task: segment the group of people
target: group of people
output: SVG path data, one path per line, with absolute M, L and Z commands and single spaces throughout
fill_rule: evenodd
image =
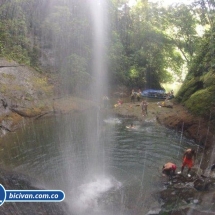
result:
M 135 92 L 133 88 L 132 90 L 130 98 L 131 96 L 131 102 L 135 103 L 135 98 L 137 101 L 138 103 L 140 101 L 142 96 L 141 91 L 139 88 L 138 92 Z
M 166 94 L 166 100 L 173 98 L 174 98 L 174 91 L 172 89 L 170 92 Z
M 194 149 L 188 149 L 184 152 L 182 165 L 181 167 L 181 171 L 180 171 L 176 174 L 182 174 L 184 170 L 185 166 L 188 166 L 188 170 L 187 173 L 188 177 L 191 177 L 190 171 L 193 166 L 195 162 L 196 157 L 196 153 Z M 176 173 L 175 172 L 177 167 L 176 166 L 174 163 L 170 162 L 168 162 L 163 166 L 162 173 L 167 176 L 168 176 L 171 181 Z

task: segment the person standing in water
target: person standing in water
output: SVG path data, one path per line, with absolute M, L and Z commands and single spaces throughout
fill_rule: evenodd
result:
M 182 174 L 185 166 L 187 165 L 188 167 L 188 172 L 187 170 L 188 177 L 191 177 L 190 172 L 191 169 L 194 164 L 196 157 L 196 153 L 194 149 L 187 149 L 184 154 L 183 157 L 183 161 L 181 169 L 180 173 L 179 171 L 178 174 Z
M 141 103 L 142 115 L 145 116 L 143 115 L 148 115 L 147 108 L 148 108 L 148 104 L 146 100 L 143 100 Z

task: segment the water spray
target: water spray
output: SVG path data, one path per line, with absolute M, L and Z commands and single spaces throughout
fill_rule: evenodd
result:
M 182 125 L 182 129 L 181 133 L 179 146 L 181 146 L 182 139 L 183 137 L 184 123 L 183 121 Z M 179 155 L 179 149 L 178 151 L 178 157 Z

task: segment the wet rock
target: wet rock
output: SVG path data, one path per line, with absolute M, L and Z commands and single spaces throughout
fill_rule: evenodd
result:
M 195 215 L 197 214 L 201 214 L 201 210 L 204 211 L 204 214 L 213 214 L 215 211 L 215 207 L 214 203 L 215 197 L 215 181 L 213 177 L 208 177 L 201 175 L 199 175 L 192 171 L 192 176 L 193 177 L 189 178 L 183 175 L 175 175 L 172 185 L 168 184 L 165 189 L 160 192 L 160 197 L 162 200 L 162 210 L 160 214 L 164 213 L 166 214 L 177 215 L 188 214 L 184 212 L 189 210 L 189 214 Z M 198 211 L 193 209 L 198 205 Z M 206 210 L 209 210 L 209 212 L 205 213 Z
M 200 191 L 204 191 L 215 190 L 215 179 L 213 178 L 207 177 L 209 178 L 198 178 L 194 181 L 194 185 L 195 189 L 199 190 Z

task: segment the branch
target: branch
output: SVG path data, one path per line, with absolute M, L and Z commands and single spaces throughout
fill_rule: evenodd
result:
M 167 36 L 177 47 L 181 52 L 185 59 L 188 64 L 190 62 L 187 58 L 184 51 L 182 50 L 176 40 L 175 40 L 169 36 Z

